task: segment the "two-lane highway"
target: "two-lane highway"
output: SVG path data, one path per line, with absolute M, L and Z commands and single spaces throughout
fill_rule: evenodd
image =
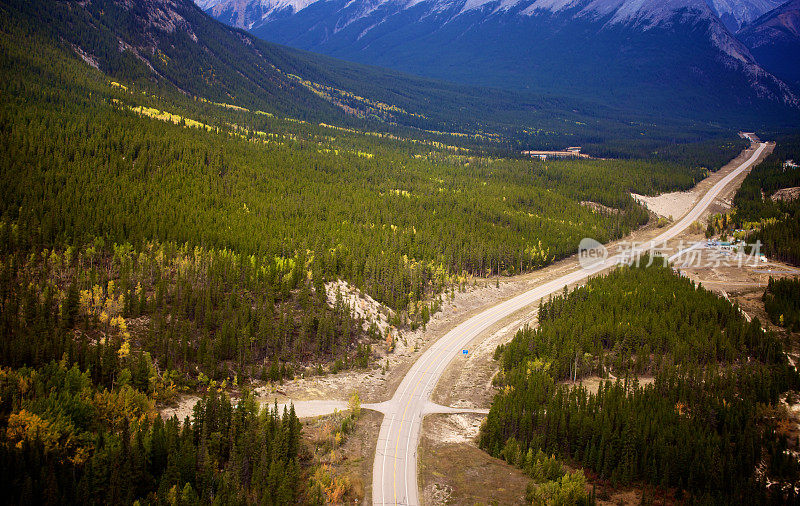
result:
M 422 420 L 432 392 L 446 367 L 469 342 L 503 319 L 551 294 L 559 292 L 566 286 L 581 282 L 591 276 L 629 260 L 634 256 L 653 249 L 676 237 L 698 219 L 724 188 L 743 172 L 751 168 L 768 145 L 760 143 L 751 156 L 738 167 L 715 184 L 683 218 L 657 237 L 635 250 L 615 255 L 600 261 L 590 268 L 576 270 L 503 302 L 471 318 L 452 329 L 421 355 L 405 376 L 391 400 L 381 404 L 381 410 L 385 415 L 380 430 L 373 469 L 373 503 L 378 505 L 395 504 L 420 505 L 417 478 L 417 451 Z

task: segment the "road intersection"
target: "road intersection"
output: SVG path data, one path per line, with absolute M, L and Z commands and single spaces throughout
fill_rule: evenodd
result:
M 391 399 L 382 403 L 363 406 L 384 412 L 374 459 L 372 495 L 374 505 L 402 504 L 407 505 L 420 505 L 417 477 L 417 452 L 423 416 L 431 413 L 448 412 L 471 412 L 487 410 L 466 410 L 435 405 L 430 400 L 433 391 L 448 364 L 474 339 L 480 336 L 498 322 L 552 294 L 632 259 L 646 252 L 655 250 L 683 232 L 703 214 L 726 187 L 744 172 L 753 166 L 767 147 L 767 143 L 758 143 L 751 137 L 755 149 L 749 158 L 711 187 L 689 212 L 676 223 L 653 239 L 628 251 L 599 259 L 590 265 L 575 270 L 498 304 L 470 318 L 452 329 L 425 351 L 410 368 Z

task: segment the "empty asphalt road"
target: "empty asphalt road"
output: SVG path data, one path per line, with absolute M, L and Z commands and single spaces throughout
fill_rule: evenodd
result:
M 437 411 L 430 401 L 430 395 L 450 361 L 454 359 L 469 342 L 503 319 L 551 294 L 559 292 L 565 287 L 582 281 L 591 276 L 629 260 L 635 255 L 661 247 L 667 241 L 674 238 L 697 220 L 726 186 L 755 163 L 766 147 L 766 143 L 753 144 L 757 148 L 748 159 L 712 187 L 682 219 L 651 241 L 633 251 L 615 255 L 599 261 L 588 269 L 579 269 L 498 304 L 458 325 L 442 337 L 420 356 L 403 379 L 392 399 L 375 407 L 385 414 L 380 430 L 373 468 L 373 503 L 377 505 L 395 504 L 420 505 L 417 477 L 417 451 L 422 419 L 425 414 Z

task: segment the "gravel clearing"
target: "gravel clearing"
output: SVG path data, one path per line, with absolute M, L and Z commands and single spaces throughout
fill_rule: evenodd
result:
M 331 414 L 335 411 L 343 411 L 348 409 L 348 403 L 343 401 L 329 400 L 291 401 L 284 400 L 276 402 L 280 413 L 285 408 L 289 408 L 290 404 L 294 405 L 296 415 L 300 418 L 309 418 Z M 194 406 L 201 398 L 197 396 L 186 396 L 179 401 L 176 406 L 168 407 L 161 410 L 161 416 L 166 419 L 170 418 L 176 414 L 181 421 L 188 416 L 192 416 Z M 271 408 L 275 405 L 275 400 L 258 399 L 262 406 L 267 405 Z
M 700 196 L 696 190 L 691 191 L 666 193 L 656 196 L 645 196 L 632 193 L 633 198 L 645 206 L 652 212 L 659 216 L 673 220 L 680 218 L 690 210 Z

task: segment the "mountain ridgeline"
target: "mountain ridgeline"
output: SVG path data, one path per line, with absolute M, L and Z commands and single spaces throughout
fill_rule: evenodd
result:
M 399 125 L 414 128 L 480 128 L 479 122 L 494 107 L 481 99 L 477 90 L 440 83 L 345 63 L 264 42 L 250 35 L 215 22 L 190 1 L 147 0 L 140 2 L 97 0 L 85 2 L 40 0 L 29 2 L 11 0 L 0 3 L 5 23 L 37 35 L 43 43 L 54 43 L 79 56 L 88 64 L 113 78 L 174 101 L 188 96 L 308 121 L 334 123 L 348 127 L 392 129 Z M 445 112 L 450 101 L 460 99 L 478 106 L 461 117 Z M 517 114 L 548 108 L 545 103 L 520 103 Z M 433 103 L 421 115 L 422 105 Z M 511 97 L 499 101 L 511 104 Z
M 781 6 L 785 0 L 708 0 L 709 7 L 713 10 L 728 29 L 733 33 L 752 23 L 763 14 Z
M 664 157 L 681 160 L 685 144 L 730 137 L 731 131 L 716 121 L 706 123 L 627 112 L 590 100 L 565 98 L 546 94 L 460 85 L 352 63 L 273 44 L 213 20 L 189 0 L 150 0 L 132 3 L 119 0 L 64 1 L 46 0 L 3 0 L 0 5 L 6 39 L 19 30 L 34 37 L 33 45 L 55 46 L 71 58 L 77 58 L 119 82 L 134 85 L 148 96 L 156 95 L 188 113 L 220 118 L 219 104 L 224 104 L 227 123 L 254 123 L 242 117 L 242 107 L 259 113 L 262 121 L 268 114 L 305 121 L 468 146 L 506 155 L 511 151 L 534 148 L 551 149 L 580 144 L 586 152 L 605 157 Z M 8 66 L 8 74 L 16 72 L 13 65 Z
M 798 61 L 800 57 L 800 1 L 792 0 L 763 15 L 739 31 L 737 35 L 764 67 L 796 89 L 800 89 L 800 65 Z
M 733 8 L 718 2 L 712 8 L 702 0 L 645 1 L 613 0 L 478 0 L 445 0 L 350 2 L 345 0 L 220 2 L 202 2 L 209 12 L 265 39 L 358 62 L 372 64 L 451 81 L 592 100 L 633 111 L 655 111 L 663 115 L 701 119 L 730 120 L 757 116 L 797 118 L 797 92 L 761 67 L 745 45 L 736 39 L 719 16 L 737 28 L 774 5 L 767 2 L 751 3 L 746 11 L 736 1 Z

